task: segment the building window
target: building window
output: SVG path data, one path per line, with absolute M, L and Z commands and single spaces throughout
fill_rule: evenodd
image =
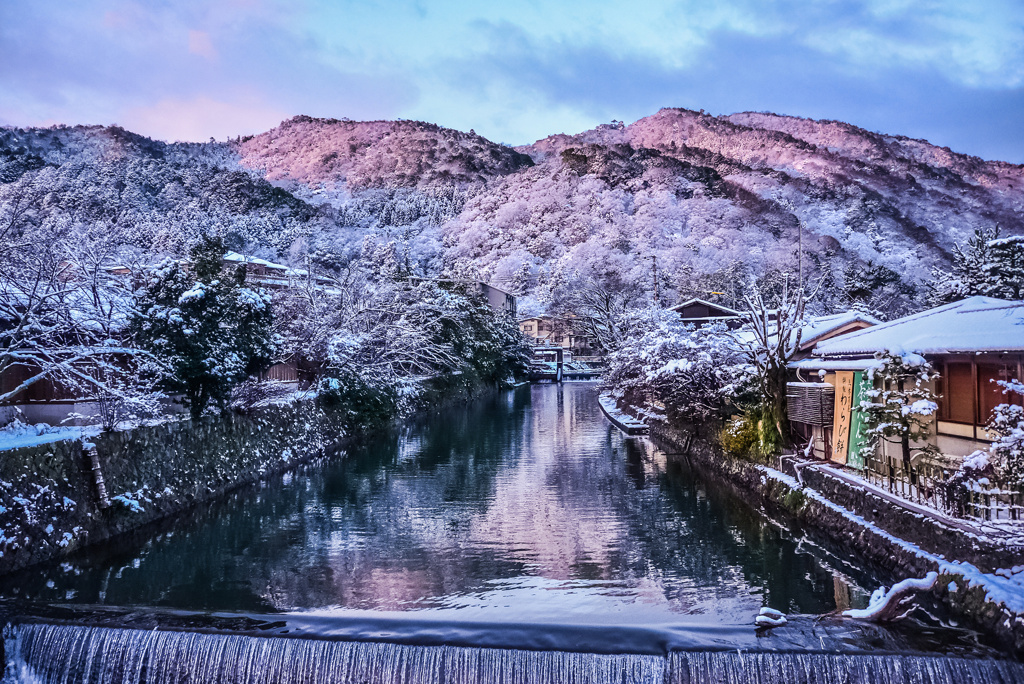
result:
M 962 362 L 946 362 L 941 380 L 940 419 L 961 424 L 984 426 L 989 422 L 993 410 L 997 405 L 1005 403 L 1020 403 L 1020 398 L 1015 395 L 1003 394 L 1003 387 L 996 382 L 1018 379 L 1018 369 L 1016 361 L 1004 362 Z
M 945 381 L 943 391 L 943 405 L 945 417 L 952 422 L 973 424 L 975 416 L 975 397 L 972 367 L 970 363 L 947 363 L 946 368 Z
M 979 424 L 985 424 L 990 420 L 992 412 L 997 405 L 1005 403 L 1016 403 L 1017 395 L 1008 395 L 1003 393 L 1004 388 L 996 382 L 1016 379 L 1016 368 L 1003 364 L 978 364 L 977 368 L 980 411 L 979 418 Z

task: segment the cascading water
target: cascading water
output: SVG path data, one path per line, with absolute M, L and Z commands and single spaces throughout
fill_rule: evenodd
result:
M 42 684 L 183 684 L 187 683 L 264 684 L 315 684 L 331 682 L 370 684 L 754 684 L 766 683 L 811 684 L 1007 684 L 1024 681 L 1024 666 L 1006 661 L 929 656 L 793 653 L 677 652 L 667 657 L 629 654 L 609 655 L 570 652 L 353 642 L 43 624 L 9 625 L 5 640 L 7 668 L 4 684 L 27 682 Z
M 982 660 L 936 656 L 792 653 L 686 652 L 671 654 L 666 682 L 673 684 L 911 684 L 1007 684 L 1024 681 L 1024 665 L 1005 661 Z
M 6 642 L 9 666 L 5 684 L 20 682 L 46 684 L 182 684 L 186 683 L 263 684 L 316 684 L 332 682 L 371 684 L 640 684 L 664 681 L 666 661 L 658 656 L 594 654 L 454 647 L 413 646 L 382 643 L 329 641 L 308 639 L 268 638 L 188 632 L 151 631 L 58 625 L 28 624 L 11 627 Z

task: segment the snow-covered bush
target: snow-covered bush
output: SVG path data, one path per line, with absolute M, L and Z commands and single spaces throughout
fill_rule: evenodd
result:
M 965 458 L 956 472 L 943 483 L 944 496 L 948 507 L 963 514 L 967 512 L 967 506 L 972 497 L 972 493 L 981 489 L 990 487 L 998 474 L 988 451 L 979 450 L 974 452 Z
M 736 350 L 729 332 L 723 324 L 717 323 L 697 328 L 684 324 L 674 312 L 657 309 L 635 312 L 635 318 L 646 318 L 650 325 L 635 337 L 626 340 L 619 349 L 610 355 L 604 382 L 615 393 L 631 402 L 642 403 L 652 400 L 662 403 L 670 414 L 688 420 L 701 421 L 724 416 L 738 397 L 747 391 L 751 378 L 751 368 Z
M 728 454 L 735 457 L 744 458 L 753 453 L 760 440 L 758 425 L 751 414 L 745 414 L 730 419 L 725 425 L 721 432 L 720 439 L 723 450 Z

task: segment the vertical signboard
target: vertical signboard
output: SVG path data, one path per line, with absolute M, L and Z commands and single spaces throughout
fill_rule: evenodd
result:
M 861 444 L 864 439 L 865 424 L 862 411 L 853 411 L 850 432 L 847 464 L 854 468 L 863 469 L 865 465 Z M 864 394 L 872 387 L 872 379 L 866 377 L 863 371 L 854 372 L 853 391 L 854 398 L 853 406 L 860 406 L 862 402 L 871 400 Z
M 854 373 L 849 371 L 837 371 L 836 376 L 835 399 L 835 406 L 833 424 L 833 444 L 831 460 L 840 463 L 846 463 L 850 442 L 852 410 L 854 398 Z

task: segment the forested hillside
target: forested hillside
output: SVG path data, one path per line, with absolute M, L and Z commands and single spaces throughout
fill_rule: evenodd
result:
M 470 134 L 419 122 L 364 122 L 296 117 L 263 134 L 222 143 L 163 143 L 114 127 L 56 127 L 48 129 L 0 129 L 0 223 L 21 226 L 52 224 L 104 235 L 133 247 L 141 260 L 184 253 L 204 233 L 220 234 L 230 248 L 296 265 L 313 262 L 327 268 L 366 268 L 395 273 L 475 275 L 523 295 L 526 309 L 570 309 L 572 292 L 587 285 L 650 300 L 656 288 L 664 304 L 709 292 L 729 302 L 753 279 L 776 281 L 778 272 L 796 272 L 801 241 L 807 282 L 822 282 L 816 305 L 825 309 L 857 303 L 886 315 L 920 306 L 923 281 L 979 228 L 1007 235 L 1024 233 L 1024 167 L 966 156 L 916 140 L 869 132 L 844 123 L 751 113 L 722 117 L 668 108 L 627 126 L 617 122 L 575 135 L 556 135 L 516 150 Z

